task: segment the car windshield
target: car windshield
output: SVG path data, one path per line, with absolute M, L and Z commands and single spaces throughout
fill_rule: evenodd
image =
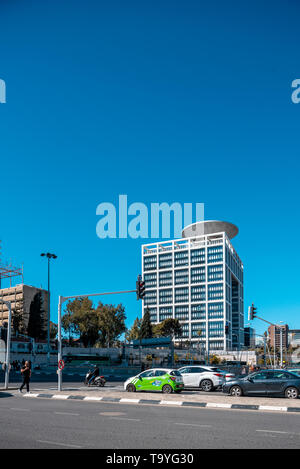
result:
M 174 370 L 170 372 L 170 375 L 175 376 L 181 376 L 181 374 L 178 370 Z

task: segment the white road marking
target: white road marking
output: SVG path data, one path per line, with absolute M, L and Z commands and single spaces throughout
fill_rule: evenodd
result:
M 111 417 L 111 419 L 121 420 L 132 421 L 140 421 L 140 419 L 129 418 L 121 417 Z
M 202 427 L 211 427 L 211 425 L 199 424 L 182 423 L 175 423 L 175 425 L 189 426 Z
M 65 412 L 54 412 L 54 414 L 61 415 L 67 415 L 78 416 L 81 415 L 77 413 Z
M 256 430 L 257 432 L 270 433 L 283 434 L 287 434 L 288 432 L 281 431 L 269 430 Z
M 81 446 L 77 445 L 62 443 L 58 442 L 54 442 L 43 440 L 37 440 L 37 442 L 42 443 L 53 445 L 63 446 L 68 447 L 78 448 L 82 448 Z
M 29 412 L 30 412 L 30 409 L 15 408 L 10 408 L 10 410 L 18 411 Z

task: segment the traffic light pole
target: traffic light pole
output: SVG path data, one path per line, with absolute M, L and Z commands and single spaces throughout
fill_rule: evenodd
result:
M 120 291 L 100 293 L 85 294 L 81 295 L 66 296 L 59 296 L 58 311 L 58 364 L 62 359 L 62 347 L 61 326 L 61 312 L 63 303 L 67 300 L 71 299 L 82 298 L 87 298 L 89 297 L 100 296 L 118 294 L 132 293 L 136 293 L 136 290 L 128 290 L 124 291 Z M 57 371 L 58 377 L 58 391 L 62 391 L 62 371 L 59 367 Z

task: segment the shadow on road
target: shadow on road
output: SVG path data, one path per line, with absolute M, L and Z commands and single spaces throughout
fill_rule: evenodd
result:
M 11 397 L 14 395 L 12 394 L 7 392 L 1 391 L 0 392 L 0 398 Z

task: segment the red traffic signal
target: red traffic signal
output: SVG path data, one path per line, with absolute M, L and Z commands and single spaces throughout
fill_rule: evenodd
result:
M 136 283 L 136 286 L 137 300 L 142 299 L 144 298 L 145 294 L 145 283 L 144 281 L 139 279 Z

